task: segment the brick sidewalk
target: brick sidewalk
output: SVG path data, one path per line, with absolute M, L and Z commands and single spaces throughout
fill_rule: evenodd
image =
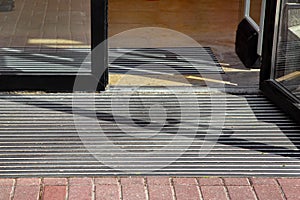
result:
M 136 177 L 132 178 L 42 178 L 0 179 L 0 200 L 7 200 L 11 199 L 16 200 L 33 200 L 37 199 L 54 200 L 64 200 L 68 199 L 75 200 L 102 199 L 109 199 L 114 200 L 118 199 L 139 200 L 147 199 L 154 200 L 166 200 L 170 199 L 185 200 L 191 199 L 218 200 L 226 200 L 230 199 L 235 200 L 253 200 L 257 199 L 262 200 L 271 200 L 284 199 L 293 200 L 300 199 L 300 179 L 288 178 L 280 178 L 276 179 L 272 178 L 179 178 L 157 177 Z

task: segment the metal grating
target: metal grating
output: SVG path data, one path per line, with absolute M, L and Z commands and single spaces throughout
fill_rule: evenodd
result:
M 90 49 L 74 49 L 44 48 L 46 47 L 40 48 L 27 47 L 23 48 L 18 47 L 14 48 L 0 48 L 0 74 L 28 74 L 37 73 L 45 75 L 48 74 L 76 74 L 80 68 L 80 73 L 91 73 L 91 68 L 90 63 L 87 59 L 85 64 L 83 66 L 82 64 L 90 52 Z
M 238 95 L 218 93 L 198 93 L 196 99 L 188 93 L 179 92 L 175 94 L 167 93 L 143 93 L 117 92 L 95 93 L 95 104 L 98 119 L 104 134 L 111 141 L 99 140 L 100 131 L 90 123 L 92 119 L 90 113 L 91 101 L 90 94 L 77 94 L 76 98 L 82 107 L 76 115 L 82 118 L 81 125 L 85 128 L 83 133 L 87 141 L 84 146 L 74 125 L 72 110 L 72 94 L 0 94 L 0 176 L 5 177 L 48 176 L 89 176 L 130 175 L 221 176 L 299 176 L 300 172 L 300 126 L 291 120 L 261 94 Z M 227 101 L 226 119 L 221 136 L 213 147 L 208 144 L 203 144 L 203 139 L 206 133 L 211 111 L 211 97 L 220 103 L 214 103 L 216 111 L 222 114 L 223 102 Z M 164 105 L 169 121 L 159 133 L 153 136 L 150 129 L 145 128 L 149 123 L 149 116 L 147 110 L 157 103 Z M 115 121 L 111 102 L 116 98 L 120 100 L 113 104 L 120 114 L 127 110 L 125 99 L 130 98 L 130 112 L 139 128 L 125 133 L 118 128 L 119 123 L 131 130 L 129 119 L 125 118 L 120 122 Z M 178 111 L 178 98 L 186 103 L 181 105 L 184 110 L 185 127 L 180 131 L 177 126 L 183 114 Z M 197 134 L 186 150 L 177 158 L 178 154 L 191 140 L 191 132 L 195 129 L 194 122 L 199 119 L 202 125 L 197 127 Z M 86 147 L 94 149 L 100 158 L 106 158 L 105 162 L 115 163 L 119 170 L 96 159 Z M 130 154 L 123 152 L 122 158 L 115 160 L 113 145 L 117 145 Z M 169 143 L 170 139 L 174 142 L 158 156 L 152 157 L 151 153 Z M 197 114 L 193 108 L 197 106 L 201 111 L 201 116 L 197 118 Z M 198 156 L 203 152 L 209 151 L 208 155 L 204 157 Z M 179 130 L 180 138 L 174 139 Z M 147 167 L 158 169 L 150 172 Z M 164 164 L 172 159 L 173 161 L 166 165 Z M 214 123 L 219 123 L 214 118 Z M 152 128 L 158 125 L 154 123 Z
M 109 68 L 111 73 L 144 74 L 154 75 L 159 74 L 191 74 L 224 73 L 216 58 L 210 48 L 187 48 L 182 47 L 178 48 L 148 49 L 131 49 L 127 48 L 123 49 L 109 49 L 109 59 L 110 63 Z M 90 52 L 90 49 L 75 49 L 69 48 L 65 49 L 49 48 L 35 48 L 28 47 L 24 48 L 0 48 L 0 74 L 28 74 L 37 73 L 45 75 L 48 74 L 75 74 L 80 70 L 81 74 L 86 74 L 91 72 L 90 59 L 86 59 Z
M 137 49 L 123 48 L 115 49 L 117 48 L 110 49 L 109 60 L 110 58 L 110 72 L 114 73 L 139 74 L 145 75 L 168 74 L 192 74 L 223 73 L 223 70 L 217 60 L 210 47 L 179 47 L 177 48 L 147 48 Z

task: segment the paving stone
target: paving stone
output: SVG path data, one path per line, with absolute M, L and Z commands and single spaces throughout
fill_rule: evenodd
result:
M 12 185 L 11 187 L 7 186 L 3 187 L 0 187 L 0 200 L 9 200 L 11 195 L 12 189 Z
M 257 196 L 259 200 L 281 200 L 285 199 L 283 197 L 280 189 L 279 186 L 273 185 L 254 185 L 254 188 Z
M 204 200 L 228 200 L 226 193 L 225 187 L 223 186 L 201 186 L 201 190 L 202 194 Z
M 143 184 L 139 183 L 138 179 L 135 179 L 137 182 L 133 184 L 126 181 L 126 182 L 123 186 L 122 180 L 121 178 L 122 188 L 122 192 L 123 200 L 142 200 L 146 199 L 146 192 Z
M 201 200 L 200 193 L 199 189 L 197 185 L 184 185 L 174 184 L 175 195 L 177 200 L 188 200 L 186 199 L 193 200 Z
M 14 196 L 14 200 L 38 200 L 39 198 L 39 196 L 40 186 L 31 186 L 17 185 L 15 189 Z
M 20 178 L 22 179 L 17 179 L 16 182 L 17 185 L 31 186 L 40 185 L 41 181 L 41 179 L 37 178 Z
M 181 185 L 198 185 L 197 180 L 194 178 L 173 178 L 173 180 L 174 184 Z
M 67 178 L 44 178 L 43 180 L 43 184 L 46 185 L 67 185 Z
M 170 177 L 133 177 L 121 178 L 122 185 L 118 185 L 117 178 L 105 177 L 103 178 L 95 178 L 95 199 L 113 200 L 118 199 L 122 196 L 124 200 L 140 200 L 147 199 L 147 193 L 149 196 L 149 200 L 164 200 L 173 199 L 173 195 L 179 200 L 182 199 L 186 200 L 191 199 L 199 199 L 220 200 L 249 200 L 253 199 L 264 200 L 279 200 L 284 199 L 283 192 L 287 200 L 298 200 L 300 196 L 300 190 L 299 179 L 293 178 L 279 178 L 280 187 L 275 178 L 250 178 L 253 187 L 245 183 L 246 178 L 223 178 L 227 185 L 223 186 L 220 178 L 197 178 L 200 186 L 194 183 L 195 178 L 173 178 L 174 194 L 173 194 L 171 185 L 170 181 Z M 14 191 L 14 200 L 35 200 L 39 199 L 40 185 L 40 178 L 20 178 L 16 180 L 16 187 Z M 69 178 L 69 199 L 84 200 L 91 200 L 93 196 L 93 189 L 92 178 Z M 66 200 L 67 187 L 65 178 L 44 178 L 43 197 L 40 199 L 47 200 Z M 8 200 L 12 194 L 14 179 L 0 179 L 0 200 Z M 146 179 L 147 189 L 144 184 L 144 179 Z M 241 180 L 239 185 L 236 184 Z M 228 192 L 226 194 L 226 187 Z
M 169 177 L 148 177 L 147 180 L 147 185 L 148 189 L 149 197 L 151 200 L 172 199 L 173 197 L 171 185 Z
M 256 178 L 251 178 L 250 180 L 253 185 L 278 185 L 278 184 L 276 180 L 277 179 L 271 178 L 263 178 L 260 177 Z
M 115 200 L 120 198 L 120 193 L 119 186 L 115 184 L 112 184 L 108 185 L 96 185 L 96 189 L 95 194 L 96 200 Z
M 13 186 L 14 179 L 0 179 L 0 187 L 9 187 Z
M 66 196 L 66 186 L 46 186 L 48 185 L 44 186 L 43 196 L 43 200 L 65 200 Z
M 256 200 L 256 197 L 254 191 L 253 191 L 251 186 L 228 186 L 227 188 L 230 199 L 231 200 Z
M 221 178 L 198 178 L 199 185 L 202 186 L 223 186 L 224 184 Z
M 170 178 L 168 177 L 147 177 L 147 183 L 151 185 L 170 185 Z
M 74 199 L 79 200 L 91 200 L 92 198 L 92 193 L 93 189 L 92 185 L 72 185 L 70 186 L 69 187 L 69 199 L 72 200 Z
M 69 178 L 69 185 L 92 185 L 93 183 L 93 182 L 92 178 Z
M 138 184 L 142 184 L 143 186 L 144 182 L 144 179 L 142 178 L 133 177 L 131 178 L 121 178 L 121 184 L 124 185 Z
M 278 181 L 281 186 L 300 186 L 300 179 L 290 178 L 279 178 Z
M 167 200 L 169 199 L 171 200 L 173 197 L 172 193 L 172 189 L 170 185 L 159 185 L 149 184 L 148 187 L 149 196 L 151 200 L 159 200 L 163 199 Z
M 95 184 L 106 185 L 113 185 L 111 184 L 117 185 L 118 183 L 118 182 L 117 178 L 95 178 Z
M 250 185 L 250 184 L 247 178 L 224 178 L 224 182 L 226 186 L 246 186 Z
M 285 195 L 287 199 L 288 200 L 299 200 L 300 198 L 300 186 L 296 186 L 286 185 L 284 186 L 282 186 L 282 190 L 283 190 Z

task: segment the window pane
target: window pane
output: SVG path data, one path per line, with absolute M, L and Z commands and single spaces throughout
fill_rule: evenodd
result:
M 13 74 L 20 73 L 76 73 L 82 61 L 89 51 L 91 42 L 90 33 L 90 1 L 80 0 L 0 0 L 0 72 Z M 86 72 L 91 71 L 88 68 Z M 14 4 L 14 8 L 10 7 Z
M 300 97 L 300 1 L 285 0 L 282 8 L 282 12 L 280 20 L 279 33 L 279 37 L 277 47 L 277 51 L 275 71 L 275 76 L 274 78 L 284 86 L 296 96 Z

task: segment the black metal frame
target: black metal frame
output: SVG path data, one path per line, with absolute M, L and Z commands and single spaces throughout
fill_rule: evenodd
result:
M 67 75 L 44 75 L 38 74 L 36 75 L 32 74 L 28 75 L 24 74 L 14 75 L 0 75 L 0 91 L 11 91 L 38 90 L 50 92 L 68 92 L 73 91 L 74 83 L 76 78 L 78 78 L 86 83 L 82 88 L 75 88 L 78 90 L 87 91 L 91 90 L 95 90 L 95 87 L 99 91 L 104 90 L 108 82 L 107 57 L 107 53 L 104 53 L 104 55 L 92 55 L 92 67 L 91 74 L 85 75 L 77 75 L 73 74 Z M 101 43 L 107 39 L 107 0 L 91 0 L 91 38 L 92 50 Z M 104 46 L 104 52 L 107 52 L 107 48 L 108 47 Z M 98 81 L 100 73 L 102 74 L 100 81 Z
M 292 95 L 282 86 L 279 83 L 272 79 L 271 74 L 273 50 L 275 32 L 278 27 L 275 26 L 276 16 L 277 2 L 282 0 L 273 1 L 275 0 L 267 0 L 266 5 L 265 23 L 263 40 L 262 59 L 262 66 L 260 74 L 260 88 L 267 97 L 283 110 L 292 116 L 296 120 L 300 123 L 300 115 L 299 100 Z

